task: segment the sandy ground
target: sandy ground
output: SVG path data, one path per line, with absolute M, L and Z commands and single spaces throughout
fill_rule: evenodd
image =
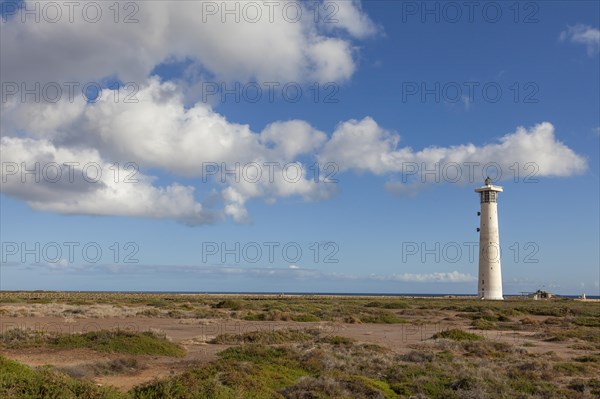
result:
M 98 377 L 94 378 L 95 383 L 112 385 L 124 390 L 145 382 L 183 372 L 193 366 L 205 364 L 217 358 L 217 353 L 230 346 L 207 343 L 213 338 L 222 333 L 238 334 L 252 331 L 288 328 L 319 328 L 323 334 L 338 335 L 355 339 L 360 342 L 378 344 L 398 353 L 405 353 L 428 339 L 437 332 L 450 328 L 459 328 L 484 335 L 489 339 L 510 343 L 522 347 L 529 353 L 544 353 L 552 351 L 565 360 L 581 355 L 585 352 L 569 348 L 570 343 L 541 341 L 533 337 L 534 332 L 496 331 L 475 331 L 470 329 L 470 320 L 458 317 L 453 312 L 447 311 L 428 316 L 426 324 L 363 324 L 282 322 L 205 319 L 182 319 L 141 317 L 69 318 L 49 316 L 21 317 L 0 316 L 0 327 L 2 331 L 17 327 L 64 333 L 72 333 L 106 329 L 124 329 L 136 331 L 161 330 L 174 342 L 181 344 L 187 351 L 187 355 L 182 358 L 155 356 L 136 356 L 144 368 L 133 373 Z M 3 355 L 32 366 L 51 365 L 58 367 L 79 367 L 85 364 L 108 361 L 132 356 L 120 354 L 111 354 L 82 349 L 66 350 L 54 350 L 35 348 L 26 350 L 2 350 Z M 544 321 L 543 316 L 529 316 Z M 410 320 L 410 316 L 401 315 Z

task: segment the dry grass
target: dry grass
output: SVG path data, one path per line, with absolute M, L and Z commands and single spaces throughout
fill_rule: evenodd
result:
M 94 377 L 121 374 L 134 374 L 146 368 L 137 358 L 130 357 L 106 361 L 102 361 L 80 364 L 79 365 L 60 368 L 58 370 L 74 378 L 81 379 L 90 379 Z

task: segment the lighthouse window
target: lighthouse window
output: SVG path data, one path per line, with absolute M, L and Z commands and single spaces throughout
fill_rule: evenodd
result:
M 497 202 L 497 196 L 496 198 L 497 193 L 494 191 L 485 191 L 481 192 L 481 201 L 482 203 L 486 203 Z

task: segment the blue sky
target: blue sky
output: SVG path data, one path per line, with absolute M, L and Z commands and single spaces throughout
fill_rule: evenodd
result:
M 218 2 L 123 2 L 118 15 L 106 5 L 97 21 L 84 2 L 70 14 L 64 8 L 60 17 L 42 2 L 1 4 L 2 162 L 0 289 L 440 293 L 476 293 L 478 198 L 472 190 L 482 184 L 483 167 L 502 172 L 499 214 L 504 291 L 508 294 L 546 289 L 557 293 L 599 295 L 599 267 L 600 5 L 596 2 L 478 2 L 471 13 L 461 2 L 320 1 L 318 23 L 314 18 L 315 3 L 279 2 L 269 22 L 268 11 L 261 2 L 262 17 L 255 22 L 246 1 L 224 16 Z M 206 175 L 213 165 L 231 169 L 240 164 L 240 182 L 231 175 Z M 102 95 L 94 100 L 81 94 L 84 86 L 103 86 Z M 244 179 L 241 170 L 251 171 L 258 164 L 264 175 L 257 182 Z M 301 167 L 302 177 L 298 182 L 280 169 L 291 164 L 291 175 Z M 41 172 L 23 178 L 23 164 L 32 169 L 37 161 Z M 72 182 L 64 164 L 77 161 Z M 274 181 L 269 181 L 267 162 L 274 162 Z M 69 99 L 66 81 L 78 85 Z M 210 90 L 223 86 L 231 91 L 228 95 Z M 53 174 L 54 165 L 62 165 L 60 179 Z M 315 181 L 314 163 L 324 167 Z M 303 10 L 297 21 L 290 20 L 294 10 Z M 55 86 L 62 88 L 62 96 L 55 102 Z M 137 182 L 125 181 L 131 170 Z M 323 181 L 331 172 L 336 182 Z M 298 101 L 290 101 L 299 86 Z M 103 174 L 93 179 L 97 165 Z

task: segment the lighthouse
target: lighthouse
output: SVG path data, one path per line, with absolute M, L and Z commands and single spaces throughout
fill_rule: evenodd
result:
M 479 251 L 479 266 L 478 295 L 480 299 L 495 300 L 503 300 L 500 253 L 497 206 L 498 193 L 503 191 L 502 187 L 493 185 L 489 177 L 485 179 L 485 185 L 474 190 L 480 194 L 481 211 L 477 213 L 480 217 L 480 226 L 477 230 L 480 232 Z

